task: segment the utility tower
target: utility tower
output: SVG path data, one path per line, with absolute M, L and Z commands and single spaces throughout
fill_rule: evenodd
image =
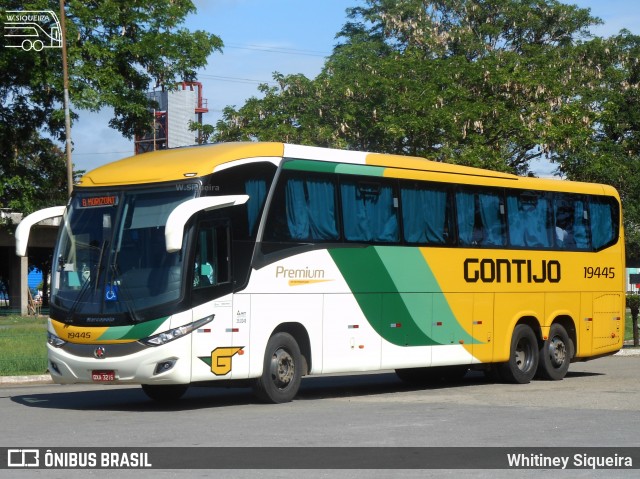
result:
M 180 82 L 176 90 L 170 91 L 149 92 L 147 97 L 157 102 L 158 108 L 152 111 L 153 130 L 144 136 L 135 136 L 135 154 L 164 149 L 192 145 L 196 142 L 195 138 L 196 132 L 189 130 L 189 121 L 195 121 L 202 125 L 202 114 L 208 112 L 207 100 L 202 98 L 202 84 L 198 82 Z

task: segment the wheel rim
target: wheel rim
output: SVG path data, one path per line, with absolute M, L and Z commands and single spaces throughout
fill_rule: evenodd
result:
M 561 367 L 564 363 L 566 359 L 567 352 L 565 343 L 561 338 L 556 336 L 552 339 L 549 342 L 548 356 L 553 367 L 557 368 Z
M 270 365 L 270 371 L 273 382 L 279 389 L 284 389 L 290 384 L 294 376 L 295 370 L 295 364 L 292 356 L 284 349 L 278 349 L 273 354 Z
M 524 339 L 521 339 L 517 344 L 515 351 L 515 362 L 519 370 L 526 371 L 530 368 L 533 357 L 530 343 Z

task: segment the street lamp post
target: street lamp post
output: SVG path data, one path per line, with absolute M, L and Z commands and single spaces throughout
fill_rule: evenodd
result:
M 72 147 L 71 136 L 71 128 L 69 104 L 68 68 L 67 63 L 66 34 L 66 19 L 64 5 L 64 0 L 60 0 L 59 4 L 60 6 L 62 45 L 62 57 L 63 73 L 64 95 L 65 123 L 66 149 L 67 182 L 68 190 L 68 194 L 71 195 L 73 188 L 73 167 L 71 151 Z

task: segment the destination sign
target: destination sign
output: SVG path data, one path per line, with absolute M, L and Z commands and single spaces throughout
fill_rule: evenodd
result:
M 80 206 L 84 208 L 93 207 L 113 206 L 118 204 L 118 196 L 114 195 L 101 195 L 103 196 L 84 197 L 80 199 Z

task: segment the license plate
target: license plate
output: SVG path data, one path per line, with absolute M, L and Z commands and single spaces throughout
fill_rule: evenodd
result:
M 101 370 L 93 370 L 92 373 L 92 380 L 95 382 L 104 382 L 115 381 L 116 377 L 114 371 Z

